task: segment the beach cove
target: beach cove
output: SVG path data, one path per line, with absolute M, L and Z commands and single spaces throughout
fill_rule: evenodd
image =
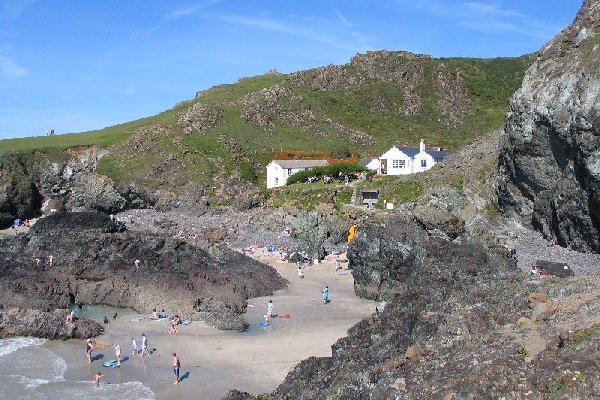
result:
M 167 335 L 168 322 L 149 320 L 150 312 L 140 321 L 132 321 L 139 314 L 121 315 L 107 325 L 105 333 L 94 340 L 107 347 L 94 349 L 95 360 L 89 365 L 85 355 L 85 343 L 81 340 L 47 341 L 40 345 L 17 350 L 23 352 L 36 348 L 48 356 L 47 351 L 63 369 L 61 379 L 47 379 L 13 394 L 18 398 L 67 398 L 71 395 L 84 395 L 91 398 L 206 399 L 221 399 L 231 388 L 254 393 L 265 393 L 274 390 L 297 363 L 311 356 L 331 356 L 331 345 L 346 334 L 347 330 L 358 321 L 374 312 L 376 303 L 358 298 L 354 293 L 351 271 L 336 271 L 333 259 L 304 269 L 304 280 L 298 277 L 296 264 L 278 261 L 261 248 L 251 256 L 274 267 L 291 284 L 272 295 L 247 300 L 249 305 L 245 318 L 251 325 L 246 332 L 221 331 L 199 321 L 180 327 L 176 335 Z M 143 357 L 131 354 L 131 338 L 135 337 L 139 346 L 141 333 L 146 334 L 152 354 Z M 259 326 L 271 298 L 275 306 L 274 314 L 290 315 L 290 318 L 273 318 L 267 327 Z M 123 362 L 120 368 L 109 368 L 101 366 L 104 361 L 115 358 L 113 342 L 121 345 Z M 172 352 L 177 353 L 181 360 L 181 384 L 173 385 Z M 329 285 L 331 303 L 324 306 L 320 290 Z M 99 371 L 104 375 L 100 389 L 95 389 L 92 376 Z

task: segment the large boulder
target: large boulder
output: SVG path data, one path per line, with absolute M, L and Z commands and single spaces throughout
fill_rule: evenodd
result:
M 598 1 L 586 0 L 572 25 L 541 49 L 534 64 L 528 69 L 521 88 L 514 95 L 505 124 L 506 139 L 501 152 L 499 164 L 503 179 L 499 189 L 499 206 L 506 211 L 515 211 L 523 216 L 548 238 L 555 239 L 560 245 L 586 251 L 600 251 L 600 107 L 600 76 L 597 71 L 600 60 L 600 24 L 600 5 Z

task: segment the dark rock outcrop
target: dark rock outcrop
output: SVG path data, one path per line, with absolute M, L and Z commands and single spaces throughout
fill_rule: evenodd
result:
M 505 128 L 507 137 L 500 156 L 500 171 L 505 175 L 499 189 L 499 205 L 505 210 L 514 210 L 529 219 L 533 226 L 547 238 L 556 240 L 561 245 L 584 251 L 600 251 L 600 110 L 600 76 L 597 71 L 600 60 L 600 2 L 589 0 L 584 3 L 573 24 L 545 46 L 539 53 L 537 59 L 527 72 L 521 89 L 514 95 L 506 121 Z
M 348 256 L 354 272 L 356 293 L 369 297 L 387 301 L 385 309 L 362 321 L 349 330 L 348 335 L 333 346 L 332 358 L 313 357 L 300 363 L 272 395 L 272 399 L 342 398 L 346 399 L 435 398 L 496 397 L 504 383 L 483 378 L 502 370 L 525 366 L 513 342 L 494 340 L 493 331 L 529 313 L 525 298 L 514 295 L 516 291 L 524 289 L 515 267 L 504 255 L 472 243 L 456 243 L 429 236 L 417 223 L 408 219 L 398 219 L 361 228 L 350 247 Z M 487 361 L 503 357 L 502 365 L 495 365 Z
M 595 315 L 600 304 L 599 279 L 566 278 L 558 283 L 553 280 L 527 280 L 505 256 L 502 249 L 484 247 L 463 237 L 461 243 L 430 236 L 411 218 L 399 218 L 361 228 L 350 247 L 349 260 L 353 266 L 357 293 L 386 301 L 385 306 L 350 329 L 347 336 L 332 346 L 332 357 L 312 357 L 298 364 L 269 398 L 276 399 L 456 399 L 505 398 L 509 399 L 594 398 L 600 394 L 595 383 L 599 376 L 597 367 L 599 327 Z M 252 395 L 236 392 L 237 399 L 253 399 Z
M 21 336 L 30 336 L 64 340 L 73 338 L 84 339 L 97 336 L 103 332 L 104 328 L 97 322 L 85 319 L 77 319 L 72 323 L 65 323 L 65 318 L 67 314 L 68 310 L 56 310 L 48 312 L 34 309 L 10 308 L 0 310 L 0 337 Z
M 56 213 L 37 221 L 28 234 L 3 239 L 0 257 L 0 304 L 6 308 L 15 307 L 36 309 L 50 312 L 56 308 L 65 308 L 76 301 L 88 304 L 103 304 L 133 308 L 143 313 L 159 307 L 188 318 L 203 319 L 221 329 L 243 329 L 247 326 L 240 314 L 245 311 L 247 298 L 269 294 L 287 284 L 272 268 L 237 253 L 217 247 L 211 249 L 210 253 L 183 240 L 160 235 L 109 229 L 115 226 L 106 215 L 93 212 L 79 213 Z M 39 268 L 31 263 L 36 258 L 42 260 Z M 137 270 L 133 262 L 138 258 L 142 265 Z M 49 255 L 53 256 L 52 267 L 48 261 Z
M 22 153 L 5 153 L 0 156 L 0 228 L 6 227 L 12 224 L 14 218 L 32 218 L 38 215 L 41 204 L 42 198 L 35 183 L 28 173 L 28 162 Z

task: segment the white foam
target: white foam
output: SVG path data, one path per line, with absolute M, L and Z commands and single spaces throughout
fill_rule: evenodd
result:
M 0 339 L 0 358 L 4 357 L 22 348 L 30 346 L 39 346 L 46 342 L 46 339 L 27 337 L 14 337 L 16 338 Z
M 25 386 L 25 387 L 30 389 L 34 389 L 42 385 L 50 383 L 50 381 L 46 379 L 34 379 L 23 376 L 17 376 L 20 380 Z
M 61 385 L 60 389 L 54 388 L 43 393 L 43 400 L 55 400 L 73 399 L 77 398 L 93 400 L 97 399 L 126 400 L 136 399 L 137 400 L 157 400 L 154 392 L 140 382 L 136 381 L 118 384 L 107 382 L 101 382 L 99 387 L 95 389 L 93 381 L 72 381 Z

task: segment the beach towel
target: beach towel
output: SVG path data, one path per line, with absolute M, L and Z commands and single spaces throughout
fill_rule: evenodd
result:
M 117 360 L 108 360 L 103 363 L 103 366 L 108 367 L 114 368 L 118 367 Z
M 262 327 L 265 327 L 271 325 L 267 322 L 261 321 L 263 322 L 259 322 L 258 325 Z
M 192 320 L 181 320 L 180 323 L 182 325 L 187 325 L 192 323 Z
M 141 321 L 145 319 L 145 317 L 136 317 L 132 319 L 130 319 L 130 322 L 137 322 Z

